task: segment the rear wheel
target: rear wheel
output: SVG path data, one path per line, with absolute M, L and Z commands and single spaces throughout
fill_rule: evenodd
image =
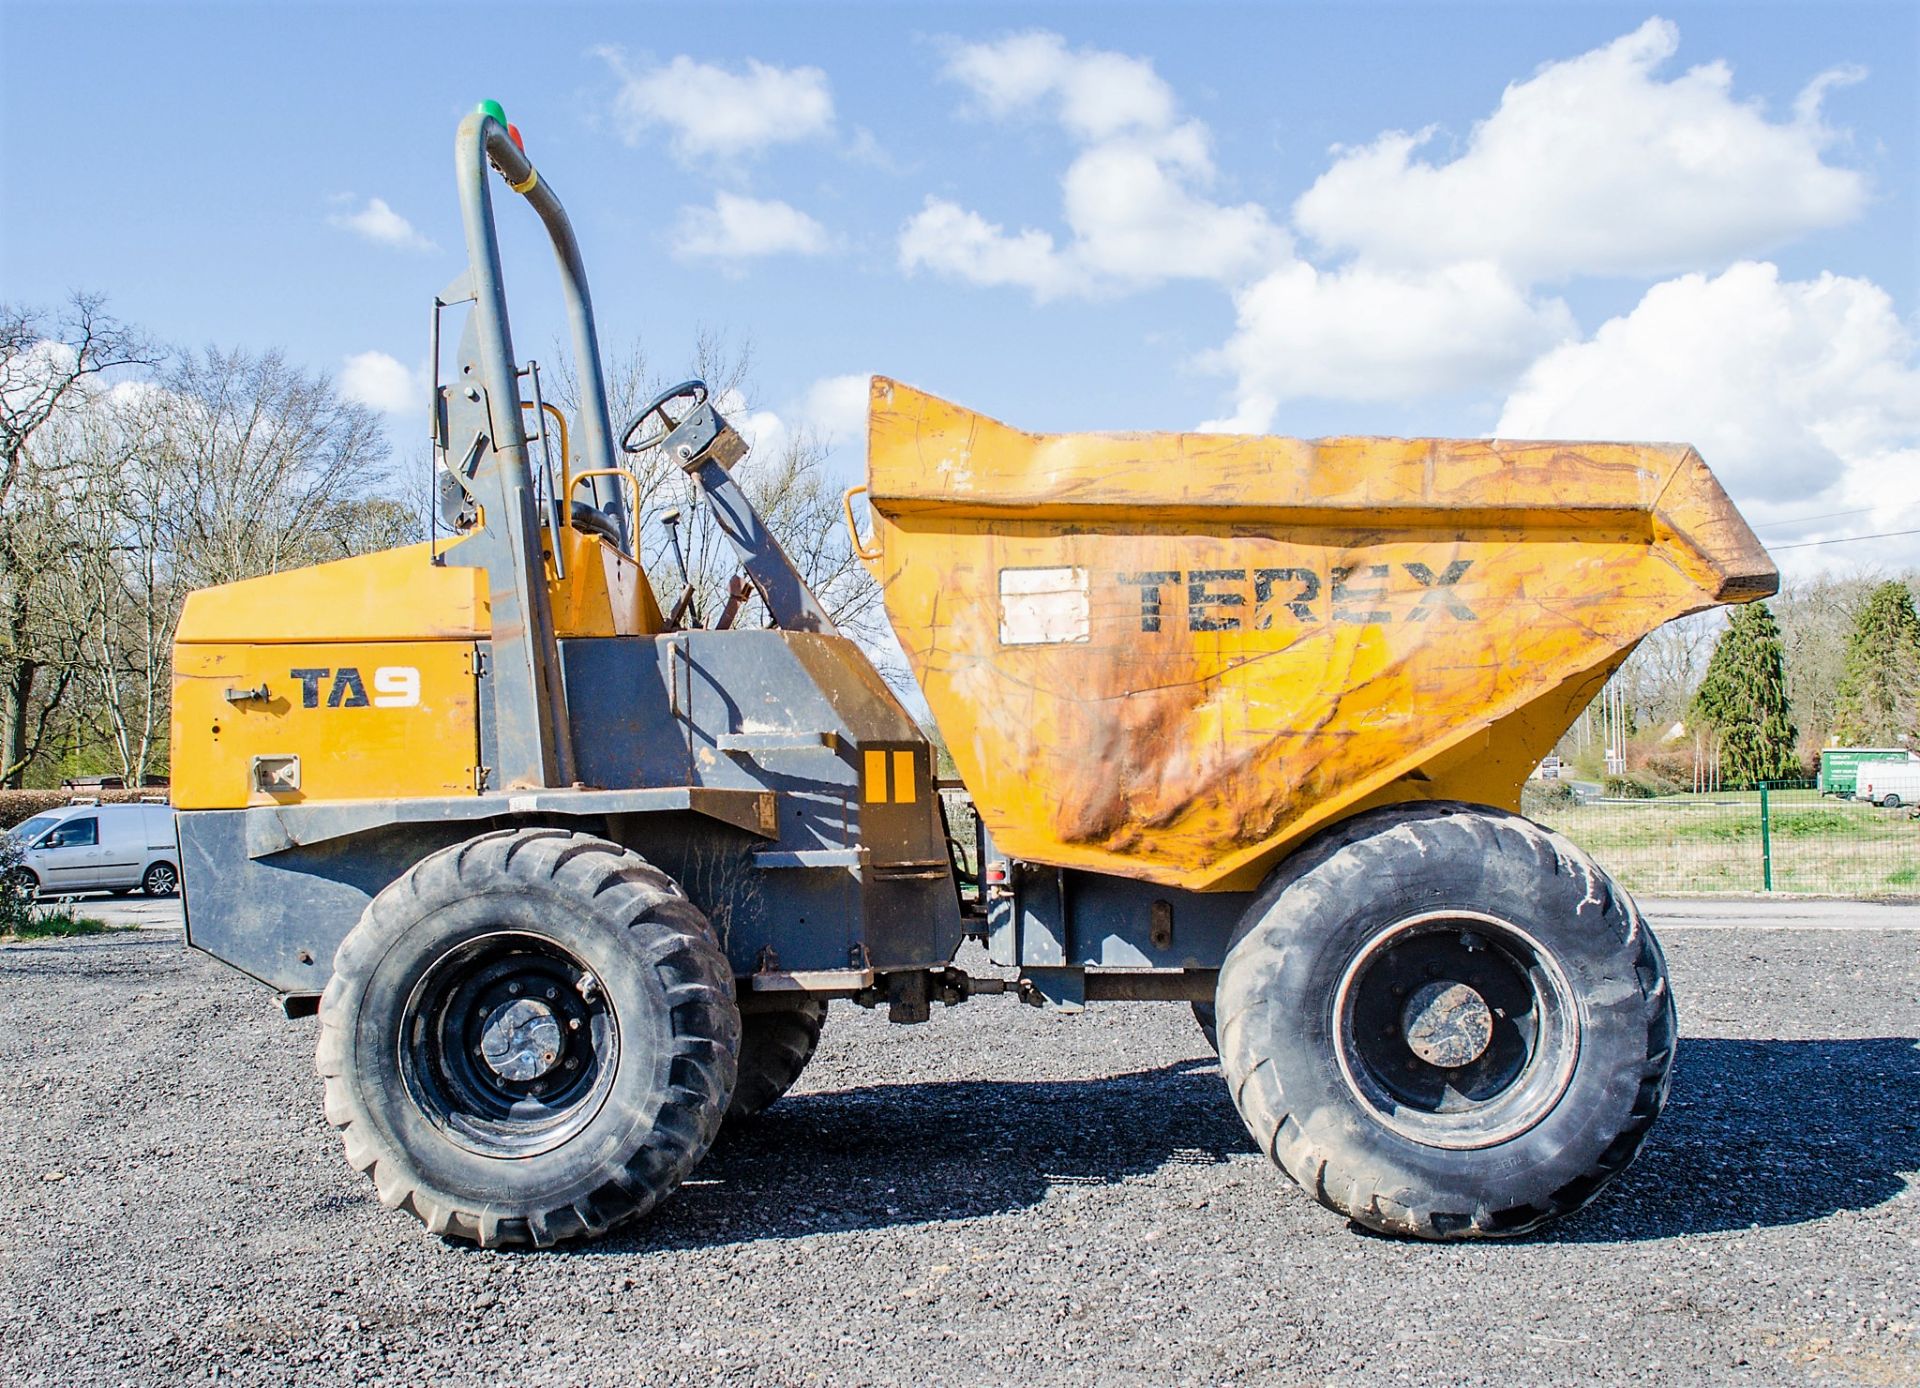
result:
M 1663 956 L 1638 909 L 1580 849 L 1528 820 L 1491 809 L 1443 803 L 1394 807 L 1357 817 L 1298 852 L 1261 891 L 1238 929 L 1220 974 L 1218 1001 L 1223 1068 L 1248 1129 L 1277 1164 L 1323 1203 L 1382 1232 L 1440 1239 L 1513 1235 L 1582 1206 L 1631 1161 L 1665 1100 L 1677 1026 Z
M 329 1121 L 341 1131 L 350 1164 L 371 1176 L 383 1205 L 407 1209 L 438 1234 L 487 1245 L 548 1244 L 595 1234 L 643 1212 L 676 1187 L 710 1147 L 734 1086 L 740 1030 L 730 971 L 705 918 L 666 875 L 615 843 L 562 829 L 521 829 L 485 835 L 427 857 L 374 899 L 340 948 L 322 1003 L 318 1060 Z
M 773 1104 L 793 1086 L 816 1050 L 828 1008 L 826 1001 L 808 998 L 779 1009 L 749 1012 L 742 1017 L 738 1078 L 726 1116 L 730 1122 L 751 1118 Z
M 1219 1042 L 1217 1026 L 1217 1010 L 1214 1003 L 1209 1002 L 1196 1001 L 1191 1004 L 1193 1016 L 1210 1048 L 1219 1055 Z

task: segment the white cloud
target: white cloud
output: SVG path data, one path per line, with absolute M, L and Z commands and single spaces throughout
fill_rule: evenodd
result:
M 1062 125 L 1081 141 L 1100 141 L 1129 131 L 1152 133 L 1169 129 L 1175 122 L 1177 106 L 1172 90 L 1145 60 L 1102 50 L 1071 51 L 1059 34 L 1037 30 L 986 43 L 957 45 L 951 52 L 946 73 L 973 92 L 988 113 L 1001 118 L 1050 100 Z
M 734 388 L 714 398 L 714 406 L 741 434 L 752 450 L 763 457 L 776 453 L 793 439 L 837 453 L 850 445 L 863 452 L 865 444 L 870 376 L 862 372 L 818 378 L 798 398 L 779 410 L 750 408 L 747 398 Z
M 1678 48 L 1678 29 L 1655 18 L 1614 42 L 1569 60 L 1552 63 L 1506 89 L 1494 114 L 1476 125 L 1460 157 L 1438 164 L 1417 157 L 1435 132 L 1388 132 L 1362 148 L 1346 151 L 1294 205 L 1295 223 L 1328 251 L 1351 251 L 1382 265 L 1419 268 L 1489 258 L 1521 281 L 1575 274 L 1655 274 L 1724 264 L 1855 217 L 1868 197 L 1863 174 L 1825 162 L 1833 136 L 1820 119 L 1820 99 L 1834 84 L 1859 78 L 1856 69 L 1822 73 L 1804 90 L 1789 121 L 1770 121 L 1758 104 L 1734 98 L 1731 71 L 1723 62 L 1704 63 L 1666 81 L 1656 73 Z
M 818 220 L 782 201 L 757 199 L 720 190 L 712 207 L 688 207 L 681 210 L 672 239 L 672 251 L 679 258 L 710 260 L 736 272 L 744 261 L 780 254 L 819 255 L 830 249 L 831 239 Z
M 342 398 L 384 413 L 401 414 L 423 411 L 427 403 L 427 386 L 421 374 L 410 370 L 394 357 L 379 351 L 369 351 L 346 356 L 336 385 Z
M 1102 50 L 1073 50 L 1056 34 L 1037 32 L 952 49 L 946 71 L 993 117 L 1009 117 L 1043 107 L 1082 148 L 1063 175 L 1063 211 L 1070 235 L 1063 243 L 1040 228 L 1012 232 L 951 201 L 934 197 L 902 227 L 897 248 L 903 270 L 926 269 L 979 284 L 1026 288 L 1038 300 L 1140 287 L 1178 278 L 1236 282 L 1286 253 L 1287 238 L 1257 204 L 1222 205 L 1204 195 L 1217 178 L 1203 124 L 1180 118 L 1173 92 L 1146 61 Z
M 902 226 L 898 246 L 901 268 L 909 272 L 925 268 L 984 286 L 1016 286 L 1030 290 L 1041 302 L 1082 289 L 1087 282 L 1077 268 L 1059 252 L 1050 233 L 1031 228 L 1013 234 L 950 201 L 928 195 L 923 209 Z
M 1212 181 L 1213 172 L 1202 129 L 1191 123 L 1155 139 L 1115 139 L 1093 147 L 1073 162 L 1063 181 L 1066 219 L 1076 234 L 1076 257 L 1093 275 L 1127 283 L 1148 284 L 1173 276 L 1233 283 L 1286 254 L 1287 239 L 1258 204 L 1227 206 L 1208 201 L 1193 190 Z
M 403 249 L 426 251 L 436 249 L 434 243 L 417 231 L 407 219 L 395 211 L 385 200 L 378 197 L 370 197 L 358 211 L 331 214 L 327 219 L 330 225 L 346 230 L 377 244 Z
M 870 395 L 870 374 L 853 373 L 822 378 L 812 383 L 802 399 L 800 413 L 821 442 L 836 451 L 846 447 L 864 448 L 867 430 Z
M 1736 89 L 1723 62 L 1667 72 L 1679 40 L 1674 25 L 1655 19 L 1621 38 L 1517 80 L 1450 157 L 1439 155 L 1433 132 L 1391 133 L 1335 157 L 1291 211 L 1308 253 L 1264 207 L 1221 201 L 1208 133 L 1145 60 L 1070 46 L 1056 34 L 1032 33 L 950 49 L 945 71 L 985 118 L 1052 120 L 1072 143 L 1057 225 L 990 216 L 948 196 L 930 196 L 898 235 L 901 268 L 1023 290 L 1036 300 L 1123 293 L 1184 276 L 1231 292 L 1236 327 L 1199 365 L 1231 378 L 1233 407 L 1201 428 L 1263 432 L 1288 398 L 1405 401 L 1446 393 L 1506 397 L 1501 433 L 1694 441 L 1758 524 L 1873 504 L 1880 514 L 1838 522 L 1849 530 L 1911 527 L 1920 511 L 1920 384 L 1911 337 L 1883 291 L 1861 279 L 1782 282 L 1772 266 L 1735 261 L 1860 215 L 1870 193 L 1865 176 L 1834 161 L 1840 137 L 1823 123 L 1822 100 L 1860 73 L 1842 68 L 1815 75 L 1786 113 L 1771 113 Z M 1568 277 L 1669 275 L 1697 271 L 1650 289 L 1639 307 L 1585 338 L 1566 302 L 1542 287 Z
M 621 134 L 630 146 L 657 126 L 670 131 L 670 147 L 683 164 L 707 158 L 730 160 L 753 155 L 773 145 L 798 142 L 830 133 L 835 116 L 827 74 L 814 67 L 784 68 L 751 59 L 737 72 L 679 55 L 663 66 L 633 70 L 616 48 L 598 50 L 622 79 L 612 107 Z
M 1754 524 L 1767 525 L 1822 513 L 1871 506 L 1876 515 L 1840 517 L 1822 526 L 1768 528 L 1767 539 L 1778 542 L 1913 526 L 1912 508 L 1920 502 L 1920 366 L 1914 341 L 1884 290 L 1867 280 L 1824 274 L 1812 280 L 1782 280 L 1772 264 L 1742 261 L 1718 276 L 1688 275 L 1653 286 L 1630 313 L 1607 322 L 1588 340 L 1558 347 L 1529 368 L 1506 403 L 1496 433 L 1506 437 L 1684 441 L 1694 444 Z M 1911 539 L 1886 547 L 1887 562 L 1911 564 Z M 1863 548 L 1854 559 L 1883 552 Z
M 768 409 L 751 409 L 747 400 L 738 389 L 730 389 L 713 398 L 713 406 L 741 436 L 756 463 L 764 463 L 777 457 L 794 436 L 794 428 L 778 412 Z
M 1737 255 L 1855 216 L 1867 195 L 1861 175 L 1824 162 L 1833 137 L 1820 120 L 1824 92 L 1859 75 L 1844 69 L 1821 74 L 1803 90 L 1790 121 L 1770 121 L 1755 104 L 1735 100 L 1727 67 L 1708 63 L 1667 81 L 1656 73 L 1679 43 L 1675 27 L 1657 19 L 1589 53 L 1549 65 L 1507 89 L 1497 110 L 1477 125 L 1459 158 L 1439 165 L 1415 157 L 1433 135 L 1390 132 L 1362 149 L 1344 152 L 1294 206 L 1295 224 L 1328 253 L 1347 257 L 1330 271 L 1296 259 L 1236 293 L 1237 324 L 1229 342 L 1202 361 L 1236 378 L 1233 416 L 1206 426 L 1239 430 L 1267 428 L 1278 401 L 1297 395 L 1366 400 L 1506 387 L 1533 357 L 1577 335 L 1567 306 L 1530 288 L 1542 279 L 1595 274 L 1652 274 L 1695 265 L 1719 268 Z
M 1234 373 L 1238 383 L 1238 405 L 1233 419 L 1209 422 L 1201 428 L 1235 432 L 1264 432 L 1279 401 L 1300 396 L 1356 400 L 1385 400 L 1432 392 L 1498 388 L 1545 349 L 1576 334 L 1572 316 L 1560 300 L 1534 301 L 1493 266 L 1483 263 L 1416 272 L 1383 270 L 1360 264 L 1325 273 L 1297 260 L 1268 275 L 1236 296 L 1236 333 L 1205 363 Z

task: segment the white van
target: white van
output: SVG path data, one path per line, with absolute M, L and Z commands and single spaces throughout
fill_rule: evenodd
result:
M 8 832 L 24 849 L 14 875 L 14 887 L 30 894 L 54 895 L 99 890 L 126 892 L 138 888 L 151 896 L 171 896 L 179 890 L 179 856 L 172 807 L 162 804 L 88 804 L 72 805 L 35 815 Z
M 1920 762 L 1889 762 L 1863 762 L 1857 767 L 1855 798 L 1886 807 L 1913 806 L 1920 805 Z

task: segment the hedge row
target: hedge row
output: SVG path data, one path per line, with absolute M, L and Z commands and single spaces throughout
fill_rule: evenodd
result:
M 77 791 L 61 789 L 47 790 L 0 790 L 0 829 L 10 828 L 38 813 L 67 806 L 77 799 L 96 799 L 101 803 L 129 803 L 151 798 L 166 798 L 165 788 L 151 788 L 143 790 L 121 790 Z

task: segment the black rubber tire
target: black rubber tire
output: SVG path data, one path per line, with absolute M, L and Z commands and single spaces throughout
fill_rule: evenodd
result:
M 1216 1007 L 1214 1003 L 1197 1001 L 1191 1004 L 1193 1016 L 1207 1043 L 1217 1056 L 1219 1052 L 1219 1044 Z
M 385 1207 L 407 1209 L 436 1234 L 489 1246 L 554 1243 L 598 1234 L 649 1209 L 675 1188 L 710 1149 L 735 1084 L 740 1028 L 730 968 L 706 919 L 671 879 L 630 850 L 587 834 L 542 828 L 496 831 L 425 858 L 374 898 L 340 947 L 322 1000 L 316 1067 L 325 1082 L 325 1116 L 341 1132 L 349 1164 L 370 1176 Z M 432 1031 L 413 1003 L 437 968 L 504 935 L 553 945 L 591 974 L 618 1042 L 596 1107 L 582 1107 L 582 1125 L 545 1151 L 506 1158 L 455 1140 L 409 1088 L 410 1038 Z
M 17 867 L 7 874 L 6 889 L 19 898 L 28 902 L 35 902 L 40 898 L 41 884 L 35 872 L 26 867 Z
M 738 1077 L 726 1115 L 728 1123 L 753 1118 L 773 1104 L 792 1087 L 815 1052 L 829 1007 L 824 1000 L 807 998 L 777 1010 L 748 1012 L 742 1016 Z
M 1882 808 L 1895 809 L 1901 807 L 1902 799 L 1898 794 L 1890 793 L 1884 797 L 1880 803 Z
M 141 880 L 141 890 L 146 896 L 169 897 L 177 894 L 179 886 L 178 868 L 170 862 L 156 861 L 147 868 Z
M 1297 851 L 1263 887 L 1234 933 L 1220 976 L 1217 999 L 1223 1068 L 1235 1102 L 1255 1140 L 1277 1165 L 1323 1204 L 1381 1233 L 1446 1240 L 1516 1235 L 1581 1207 L 1630 1164 L 1665 1101 L 1678 1026 L 1661 949 L 1636 905 L 1577 846 L 1527 819 L 1491 808 L 1440 802 L 1392 807 L 1354 817 Z M 1346 1058 L 1359 1048 L 1391 1046 L 1372 1031 L 1360 1042 L 1335 1015 L 1343 986 L 1386 941 L 1405 939 L 1428 916 L 1447 922 L 1451 911 L 1480 913 L 1520 928 L 1560 974 L 1570 1034 L 1532 1054 L 1557 1057 L 1544 1111 L 1522 1108 L 1508 1128 L 1491 1127 L 1471 1149 L 1435 1144 L 1424 1113 L 1369 1103 Z M 1549 1073 L 1529 1059 L 1522 1076 Z M 1535 1017 L 1550 1015 L 1535 997 Z

